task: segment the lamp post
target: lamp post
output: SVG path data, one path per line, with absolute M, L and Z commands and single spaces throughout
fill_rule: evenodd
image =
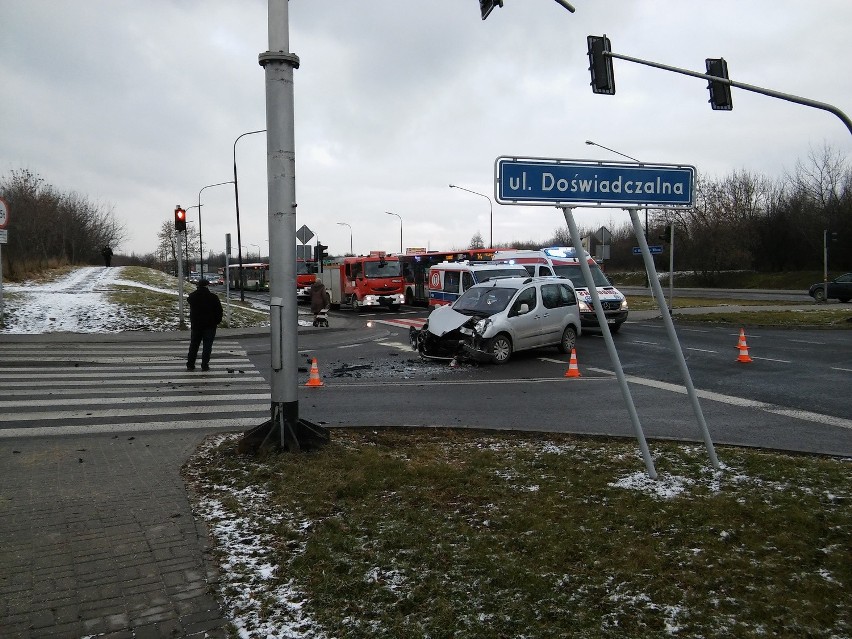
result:
M 587 139 L 584 144 L 598 147 L 606 150 L 630 160 L 641 165 L 641 161 L 635 158 Z M 648 210 L 646 206 L 644 210 L 645 217 L 644 232 L 646 242 L 647 244 L 649 238 L 648 221 Z M 650 274 L 646 279 L 647 287 L 650 288 Z
M 235 139 L 233 146 L 233 169 L 236 218 L 237 232 L 238 258 L 238 266 L 240 286 L 240 299 L 244 302 L 243 273 L 243 267 L 241 245 L 240 216 L 239 209 L 238 180 L 237 176 L 236 147 L 237 141 L 244 136 L 253 134 L 266 132 L 266 129 L 243 133 Z
M 189 244 L 188 231 L 184 231 L 185 237 L 185 246 L 186 262 L 186 266 L 187 274 L 191 269 L 188 267 L 190 266 L 189 259 Z M 196 207 L 200 212 L 201 209 L 199 205 L 193 205 L 186 208 L 185 210 L 188 211 Z M 190 223 L 188 219 L 187 218 L 187 222 Z
M 349 228 L 350 238 L 350 255 L 354 255 L 353 249 L 352 232 L 352 228 L 350 224 L 343 222 L 337 222 L 337 225 L 341 225 L 346 226 Z
M 599 144 L 595 142 L 590 140 L 586 140 L 585 144 L 602 148 L 615 154 L 619 155 L 628 159 L 634 162 L 641 164 L 640 160 L 605 146 Z
M 203 250 L 201 222 L 201 192 L 206 189 L 209 188 L 226 184 L 230 184 L 234 181 L 228 181 L 204 186 L 199 190 L 198 199 L 199 227 L 199 248 L 200 260 L 199 271 L 200 277 L 202 280 L 204 276 L 203 265 Z
M 462 187 L 453 184 L 449 184 L 449 188 L 456 188 L 488 199 L 489 203 L 490 211 L 490 223 L 489 244 L 489 248 L 493 248 L 493 203 L 490 197 L 481 193 Z
M 386 212 L 386 214 L 396 216 L 400 221 L 400 249 L 399 254 L 402 255 L 403 253 L 403 226 L 402 219 L 400 215 L 392 212 Z

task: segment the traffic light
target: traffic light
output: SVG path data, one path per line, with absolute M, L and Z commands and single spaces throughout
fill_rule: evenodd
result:
M 317 263 L 321 265 L 323 261 L 327 256 L 327 252 L 328 246 L 320 244 L 318 241 L 314 248 L 314 259 Z
M 174 226 L 176 231 L 186 231 L 186 211 L 179 205 L 175 207 L 174 216 Z
M 480 0 L 480 5 L 482 21 L 483 19 L 484 21 L 495 7 L 503 7 L 503 0 Z
M 711 106 L 713 110 L 733 110 L 730 84 L 710 80 L 708 86 Z M 718 59 L 705 59 L 707 74 L 720 78 L 729 79 L 727 65 L 726 61 L 722 58 Z
M 589 69 L 591 73 L 591 85 L 594 93 L 606 94 L 611 95 L 615 93 L 614 75 L 613 70 L 612 57 L 604 54 L 611 52 L 611 44 L 609 39 L 605 35 L 601 36 L 587 36 L 588 55 L 590 63 Z
M 667 243 L 671 243 L 672 237 L 673 225 L 670 223 L 666 225 L 666 226 L 662 234 L 658 236 L 660 240 L 662 240 Z

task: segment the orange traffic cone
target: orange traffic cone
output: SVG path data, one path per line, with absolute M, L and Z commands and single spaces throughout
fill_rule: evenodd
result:
M 569 378 L 580 377 L 581 375 L 578 366 L 576 354 L 576 350 L 572 348 L 569 364 L 569 367 L 564 376 Z
M 739 350 L 739 355 L 736 361 L 743 363 L 750 363 L 753 361 L 749 355 L 744 329 L 741 328 L 739 339 L 737 347 Z
M 317 363 L 317 359 L 313 357 L 311 366 L 310 371 L 309 379 L 305 386 L 310 387 L 319 387 L 324 385 L 319 376 L 318 366 Z

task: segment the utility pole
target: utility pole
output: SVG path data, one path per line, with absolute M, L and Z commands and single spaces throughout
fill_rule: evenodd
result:
M 262 446 L 277 433 L 281 447 L 296 452 L 328 441 L 328 430 L 299 418 L 298 401 L 298 311 L 296 294 L 296 225 L 294 100 L 293 71 L 299 67 L 299 57 L 289 52 L 288 0 L 268 0 L 268 28 L 269 50 L 259 55 L 259 63 L 265 70 L 267 139 L 268 221 L 270 249 L 269 277 L 270 287 L 271 393 L 271 419 L 245 435 L 240 445 L 241 449 L 251 448 L 258 443 Z

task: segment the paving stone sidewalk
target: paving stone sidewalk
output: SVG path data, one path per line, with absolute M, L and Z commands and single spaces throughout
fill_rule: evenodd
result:
M 178 471 L 206 434 L 196 431 L 10 439 L 0 440 L 0 638 L 104 637 L 108 639 L 186 637 L 227 638 L 228 624 L 211 587 L 217 579 L 215 563 L 208 555 L 207 533 L 191 512 L 188 495 Z

